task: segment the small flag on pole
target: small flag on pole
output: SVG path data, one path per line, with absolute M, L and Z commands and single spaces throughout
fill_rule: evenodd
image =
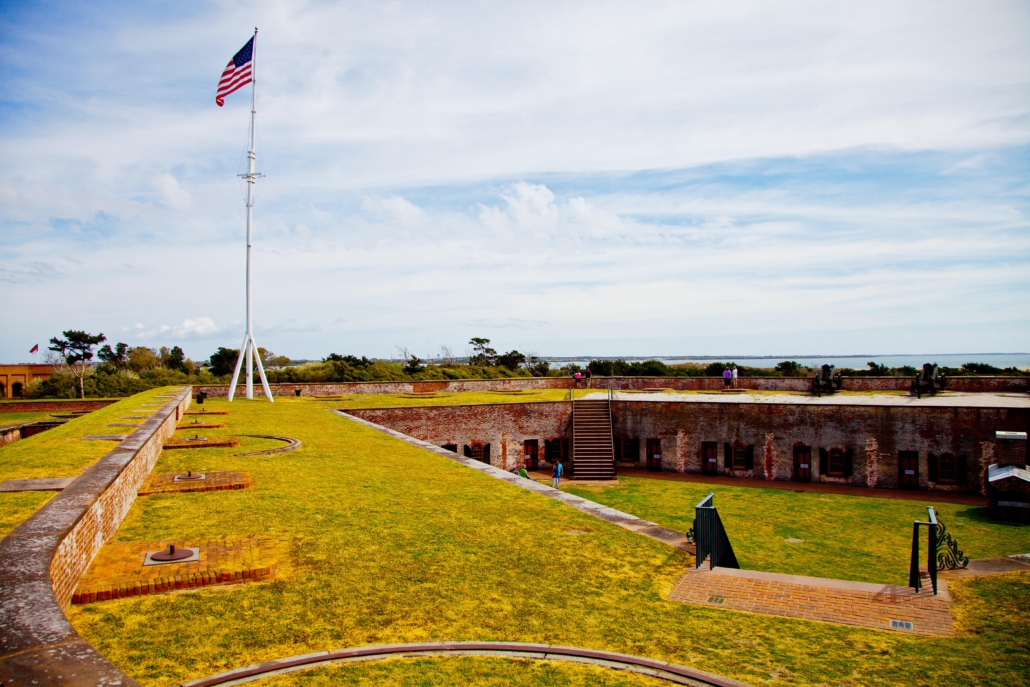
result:
M 216 96 L 216 104 L 220 107 L 224 105 L 224 98 L 252 81 L 252 70 L 254 43 L 253 36 L 234 56 L 225 69 L 219 83 Z
M 30 354 L 33 354 L 38 353 L 39 349 L 39 345 L 37 344 L 33 346 L 34 347 L 30 350 Z

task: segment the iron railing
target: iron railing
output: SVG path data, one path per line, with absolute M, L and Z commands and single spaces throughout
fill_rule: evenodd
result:
M 740 568 L 729 540 L 714 503 L 714 492 L 712 492 L 695 507 L 695 518 L 692 530 L 696 549 L 696 567 L 700 568 L 707 558 L 709 561 L 709 570 L 715 567 Z
M 927 558 L 927 569 L 934 595 L 938 594 L 938 569 L 956 569 L 965 568 L 968 564 L 968 559 L 958 547 L 956 542 L 946 530 L 944 523 L 938 520 L 933 507 L 928 507 L 928 521 L 913 521 L 913 528 L 910 567 L 909 585 L 918 593 L 922 587 L 921 572 L 919 563 L 920 545 L 919 527 L 927 526 L 928 535 Z

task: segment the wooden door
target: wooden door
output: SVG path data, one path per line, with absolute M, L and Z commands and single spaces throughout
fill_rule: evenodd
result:
M 803 482 L 810 482 L 812 474 L 811 467 L 811 446 L 794 446 L 794 464 L 793 477 L 794 481 Z
M 660 438 L 648 438 L 646 441 L 646 468 L 650 471 L 661 471 L 662 467 Z
M 702 447 L 702 474 L 716 475 L 718 472 L 718 446 L 716 442 L 703 442 Z
M 899 451 L 898 455 L 899 473 L 899 488 L 910 490 L 918 489 L 919 484 L 918 465 L 918 452 L 914 451 Z
M 538 449 L 538 439 L 524 440 L 524 454 L 525 468 L 528 470 L 538 470 Z

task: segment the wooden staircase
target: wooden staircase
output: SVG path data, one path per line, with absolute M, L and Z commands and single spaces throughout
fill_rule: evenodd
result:
M 615 467 L 613 447 L 610 404 L 608 400 L 573 400 L 573 448 L 574 478 L 578 480 L 615 480 Z

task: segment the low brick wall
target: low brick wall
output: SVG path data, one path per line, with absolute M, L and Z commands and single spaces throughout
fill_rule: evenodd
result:
M 274 396 L 293 396 L 298 388 L 303 396 L 325 396 L 355 394 L 383 394 L 529 390 L 583 388 L 630 390 L 666 388 L 682 391 L 717 391 L 724 388 L 724 380 L 720 377 L 594 377 L 577 385 L 573 378 L 566 377 L 435 381 L 385 382 L 294 383 L 269 385 Z M 1030 377 L 955 377 L 948 380 L 948 390 L 967 392 L 1030 392 Z M 749 390 L 811 392 L 814 381 L 809 377 L 741 377 L 736 380 L 735 388 Z M 911 391 L 912 377 L 844 377 L 842 387 L 845 391 Z M 194 386 L 195 394 L 203 391 L 213 398 L 228 397 L 228 385 Z M 246 388 L 239 384 L 235 395 L 242 398 Z M 261 394 L 259 384 L 254 393 Z
M 86 399 L 84 400 L 46 400 L 24 401 L 0 401 L 0 413 L 55 412 L 91 412 L 116 403 L 118 399 Z
M 64 615 L 79 581 L 100 548 L 117 530 L 136 497 L 138 490 L 158 459 L 164 440 L 171 435 L 192 397 L 188 386 L 142 425 L 4 539 L 0 543 L 0 661 L 0 683 L 6 687 L 47 684 L 132 686 L 138 684 L 111 664 L 78 635 Z
M 27 424 L 32 424 L 29 422 L 23 422 L 0 427 L 0 447 L 4 446 L 19 440 L 22 438 L 22 427 Z

